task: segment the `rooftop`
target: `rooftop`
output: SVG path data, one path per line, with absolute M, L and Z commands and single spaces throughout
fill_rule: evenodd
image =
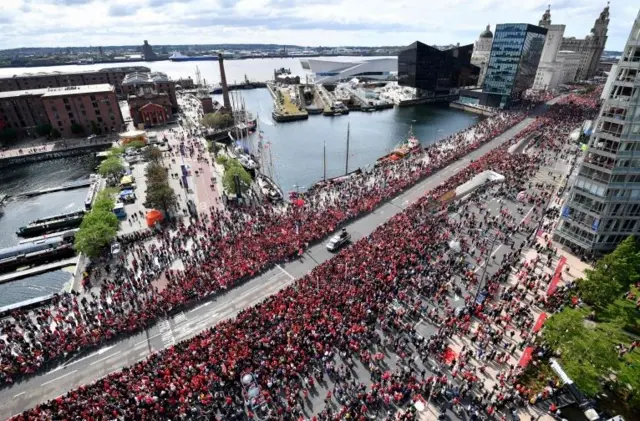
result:
M 122 84 L 151 84 L 158 83 L 169 82 L 169 78 L 165 73 L 159 72 L 135 72 L 131 73 L 128 73 L 123 80 Z
M 12 98 L 24 96 L 41 96 L 48 91 L 49 88 L 39 88 L 37 89 L 22 90 L 16 91 L 12 91 L 0 92 L 0 99 Z
M 114 92 L 114 88 L 109 84 L 95 84 L 93 85 L 86 85 L 65 87 L 61 87 L 49 88 L 44 92 L 43 97 L 52 97 L 74 95 L 95 93 Z
M 150 72 L 149 68 L 142 66 L 124 66 L 120 67 L 105 68 L 97 70 L 87 70 L 71 72 L 70 71 L 64 72 L 59 71 L 45 72 L 27 72 L 11 76 L 5 76 L 0 78 L 36 77 L 39 76 L 52 76 L 69 75 L 86 74 L 106 72 Z

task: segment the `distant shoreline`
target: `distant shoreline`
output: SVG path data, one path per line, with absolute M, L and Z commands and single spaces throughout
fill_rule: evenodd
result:
M 14 68 L 49 67 L 76 65 L 88 65 L 105 64 L 116 63 L 151 63 L 167 61 L 172 61 L 167 58 L 162 59 L 147 61 L 142 59 L 130 60 L 100 60 L 89 63 L 81 63 L 73 62 L 44 64 L 42 63 L 34 63 L 17 65 L 0 65 L 1 69 Z M 288 56 L 278 55 L 269 55 L 265 56 L 261 55 L 236 57 L 224 57 L 225 60 L 265 59 L 282 58 L 300 59 L 312 57 L 340 57 L 344 56 L 355 57 L 390 57 L 387 55 L 374 54 L 364 55 L 326 54 L 314 54 L 312 55 Z

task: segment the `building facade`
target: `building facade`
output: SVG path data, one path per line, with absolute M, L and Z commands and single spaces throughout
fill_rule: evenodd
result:
M 141 48 L 142 54 L 145 61 L 152 61 L 157 59 L 157 55 L 153 52 L 153 48 L 152 47 L 148 42 L 149 41 L 145 40 Z
M 48 89 L 36 89 L 28 91 L 0 92 L 0 130 L 8 130 L 15 131 L 16 138 L 36 137 L 36 127 L 50 123 L 48 117 L 43 105 L 41 97 Z
M 432 93 L 436 95 L 446 95 L 461 87 L 476 84 L 479 73 L 479 68 L 471 64 L 471 58 L 473 51 L 473 44 L 442 50 L 417 41 L 398 53 L 398 85 L 415 88 L 419 91 Z
M 600 60 L 606 44 L 609 20 L 609 6 L 607 5 L 600 14 L 589 34 L 583 39 L 577 39 L 573 37 L 563 39 L 560 50 L 575 51 L 581 53 L 581 61 L 576 80 L 585 80 L 593 78 L 597 71 Z
M 606 96 L 589 143 L 589 147 L 571 189 L 567 200 L 562 209 L 560 221 L 554 235 L 554 240 L 571 248 L 598 253 L 608 252 L 628 236 L 640 234 L 640 16 L 639 12 L 621 58 L 617 64 L 610 88 L 605 89 Z
M 122 92 L 129 97 L 133 95 L 139 96 L 143 94 L 148 97 L 154 92 L 158 94 L 165 94 L 169 99 L 172 108 L 177 111 L 178 105 L 176 95 L 176 85 L 175 81 L 170 80 L 165 73 L 157 72 L 134 72 L 126 75 L 122 83 Z M 164 99 L 160 105 L 165 105 Z
M 471 59 L 471 63 L 480 69 L 477 85 L 482 86 L 488 65 L 493 39 L 493 34 L 490 29 L 490 25 L 487 25 L 485 30 L 480 35 L 478 39 L 475 43 Z
M 121 95 L 122 93 L 121 85 L 126 75 L 133 72 L 150 72 L 150 69 L 142 66 L 131 66 L 127 67 L 121 67 L 107 68 L 93 71 L 77 72 L 26 73 L 9 77 L 0 77 L 0 92 L 18 91 L 58 87 L 87 85 L 102 84 L 109 84 L 114 86 L 116 94 Z
M 500 24 L 496 26 L 489 63 L 483 86 L 483 92 L 500 98 L 499 103 L 501 108 L 506 106 L 511 102 L 518 99 L 524 91 L 532 87 L 546 38 L 547 29 L 529 24 Z
M 560 49 L 565 29 L 565 25 L 555 25 L 551 24 L 551 17 L 550 8 L 547 8 L 542 18 L 539 22 L 539 26 L 547 29 L 544 46 L 542 51 L 538 68 L 532 89 L 535 90 L 555 90 L 561 82 L 562 70 L 562 62 L 557 61 L 557 55 Z
M 128 97 L 128 103 L 130 114 L 134 124 L 139 128 L 144 127 L 151 127 L 166 124 L 173 116 L 171 100 L 166 92 L 159 92 L 152 86 L 144 86 L 139 89 L 137 93 Z
M 72 87 L 49 88 L 42 94 L 42 104 L 47 114 L 49 122 L 63 137 L 70 137 L 79 135 L 100 134 L 106 134 L 122 131 L 124 124 L 114 87 L 107 84 L 98 85 L 87 85 Z
M 334 84 L 341 81 L 346 81 L 355 78 L 366 80 L 389 80 L 398 68 L 398 60 L 395 58 L 376 58 L 372 59 L 357 60 L 346 62 L 339 62 L 327 60 L 313 59 L 300 59 L 303 69 L 311 71 L 315 83 L 324 84 Z

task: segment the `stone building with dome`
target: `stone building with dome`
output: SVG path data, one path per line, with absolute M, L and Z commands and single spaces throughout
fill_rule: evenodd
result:
M 563 37 L 566 26 L 551 23 L 550 5 L 546 10 L 539 22 L 538 26 L 548 29 L 543 49 L 532 89 L 535 90 L 553 90 L 557 88 L 559 84 L 569 82 L 571 80 L 563 80 L 563 75 L 568 74 L 562 70 L 566 60 L 558 60 L 558 54 L 563 41 Z
M 596 74 L 600 60 L 606 44 L 609 20 L 609 5 L 607 5 L 596 20 L 590 34 L 583 39 L 577 39 L 573 37 L 563 39 L 560 49 L 564 51 L 573 51 L 579 53 L 581 57 L 576 78 L 576 80 L 585 80 L 590 79 Z
M 480 72 L 478 80 L 478 86 L 482 86 L 486 72 L 491 52 L 491 49 L 493 41 L 493 34 L 490 29 L 490 25 L 487 25 L 485 30 L 480 35 L 478 39 L 475 43 L 470 63 L 480 68 Z

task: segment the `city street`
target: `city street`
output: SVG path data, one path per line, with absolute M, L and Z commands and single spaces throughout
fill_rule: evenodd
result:
M 224 319 L 232 317 L 239 311 L 260 301 L 290 284 L 293 280 L 304 276 L 314 267 L 332 257 L 325 247 L 323 242 L 310 248 L 301 259 L 276 267 L 238 287 L 223 296 L 207 300 L 189 312 L 178 314 L 168 320 L 163 320 L 140 334 L 114 343 L 88 355 L 76 358 L 50 372 L 32 377 L 0 392 L 0 416 L 5 418 L 53 398 L 81 385 L 86 384 L 146 357 L 153 352 L 164 348 L 178 341 L 192 336 Z M 466 156 L 420 182 L 395 198 L 378 207 L 375 211 L 347 225 L 346 229 L 351 233 L 354 242 L 368 235 L 378 227 L 409 206 L 426 193 L 482 155 L 506 142 L 529 124 L 534 119 L 530 117 Z

